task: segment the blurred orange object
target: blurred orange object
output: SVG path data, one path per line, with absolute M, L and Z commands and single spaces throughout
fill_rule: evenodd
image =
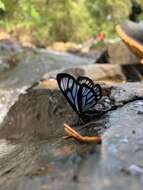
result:
M 123 24 L 119 25 L 116 26 L 116 31 L 117 33 L 123 41 L 136 56 L 142 61 L 139 62 L 143 63 L 143 22 L 139 23 L 137 23 L 130 21 L 125 21 Z
M 103 41 L 105 37 L 105 36 L 104 32 L 100 32 L 96 37 L 96 40 L 99 41 Z
M 102 142 L 102 140 L 100 136 L 84 136 L 80 135 L 77 131 L 65 123 L 64 126 L 65 131 L 68 135 L 69 138 L 73 138 L 81 142 L 90 143 L 94 143 L 92 142 L 99 144 L 103 143 Z

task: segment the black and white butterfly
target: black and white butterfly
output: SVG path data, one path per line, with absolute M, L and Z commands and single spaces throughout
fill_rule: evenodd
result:
M 93 115 L 97 114 L 97 110 L 95 109 L 95 105 L 96 105 L 98 100 L 102 97 L 102 90 L 100 85 L 98 84 L 94 84 L 94 82 L 90 79 L 87 77 L 81 77 L 81 76 L 76 79 L 72 76 L 66 73 L 59 73 L 57 76 L 57 81 L 60 89 L 66 98 L 68 102 L 76 113 L 78 114 L 80 118 L 84 120 L 86 118 L 92 115 Z

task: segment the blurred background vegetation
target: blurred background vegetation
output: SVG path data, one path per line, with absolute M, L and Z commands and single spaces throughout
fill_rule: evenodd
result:
M 115 34 L 114 27 L 117 23 L 118 24 L 124 20 L 129 18 L 133 8 L 133 3 L 137 3 L 137 4 L 141 9 L 143 6 L 143 0 L 0 0 L 0 28 L 6 30 L 15 37 L 17 37 L 22 33 L 26 34 L 30 36 L 39 43 L 47 44 L 51 43 L 55 41 L 63 41 L 65 42 L 70 41 L 79 43 L 87 40 L 91 38 L 96 36 L 99 32 L 104 31 L 106 38 L 114 38 Z M 143 14 L 141 10 L 137 20 L 141 20 L 143 18 Z

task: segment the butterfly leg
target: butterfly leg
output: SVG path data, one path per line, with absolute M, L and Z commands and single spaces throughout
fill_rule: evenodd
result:
M 75 138 L 77 140 L 81 142 L 88 142 L 88 143 L 92 142 L 96 142 L 97 144 L 101 144 L 102 142 L 102 140 L 100 136 L 91 136 L 93 137 L 87 136 L 83 136 L 78 133 L 78 132 L 68 125 L 66 124 L 64 124 L 64 126 L 65 130 L 69 137 Z

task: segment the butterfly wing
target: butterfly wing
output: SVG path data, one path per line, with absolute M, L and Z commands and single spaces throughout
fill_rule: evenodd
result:
M 102 95 L 102 90 L 100 85 L 98 84 L 94 84 L 94 82 L 89 78 L 85 76 L 79 76 L 77 79 L 77 81 L 81 84 L 86 84 L 90 87 L 93 88 L 96 94 L 97 98 L 97 100 L 101 99 Z
M 66 73 L 60 73 L 57 75 L 57 79 L 58 85 L 63 94 L 67 100 L 68 102 L 76 113 L 79 114 L 79 110 L 78 101 L 77 99 L 80 86 L 80 84 L 70 75 Z
M 96 93 L 95 93 L 94 89 L 90 87 L 86 84 L 81 84 L 79 90 L 77 99 L 79 108 L 79 112 L 83 115 L 89 112 L 95 111 L 95 105 L 96 105 L 98 100 L 97 99 Z
M 102 95 L 102 89 L 100 85 L 99 84 L 95 84 L 94 86 L 94 90 L 96 95 L 97 100 L 101 99 Z
M 90 87 L 94 87 L 94 82 L 89 78 L 85 76 L 79 76 L 77 79 L 77 81 L 81 84 L 86 84 Z

